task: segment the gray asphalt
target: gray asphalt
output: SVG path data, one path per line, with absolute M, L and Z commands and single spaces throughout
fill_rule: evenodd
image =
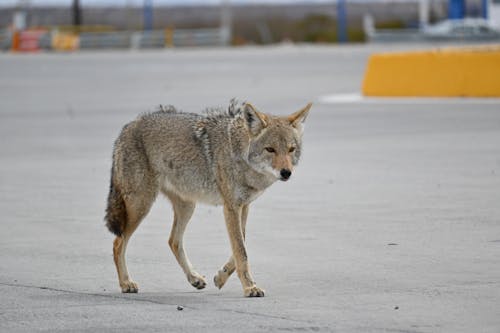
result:
M 247 235 L 249 258 L 258 285 L 266 289 L 266 298 L 244 299 L 238 279 L 233 276 L 220 292 L 210 283 L 204 291 L 195 291 L 188 283 L 166 244 L 173 214 L 166 200 L 160 197 L 130 243 L 127 255 L 130 273 L 139 284 L 140 294 L 120 294 L 111 253 L 112 235 L 104 228 L 103 215 L 108 187 L 112 145 L 122 126 L 141 112 L 152 110 L 159 104 L 172 104 L 192 112 L 208 106 L 227 104 L 231 97 L 245 98 L 265 112 L 287 114 L 324 95 L 359 93 L 367 57 L 386 46 L 286 46 L 212 50 L 191 49 L 142 52 L 117 52 L 21 55 L 0 54 L 0 332 L 66 331 L 111 332 L 119 331 L 202 332 L 328 331 L 353 332 L 499 332 L 500 326 L 500 100 L 444 99 L 357 99 L 315 104 L 306 123 L 303 160 L 289 182 L 276 184 L 251 206 Z M 186 248 L 195 267 L 210 280 L 229 255 L 229 244 L 220 207 L 199 206 L 186 233 Z

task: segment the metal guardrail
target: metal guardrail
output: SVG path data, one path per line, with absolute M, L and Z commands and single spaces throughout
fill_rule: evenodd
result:
M 131 38 L 137 38 L 136 45 L 131 44 L 132 48 L 161 48 L 166 46 L 166 38 L 167 32 L 163 31 L 153 31 L 149 32 L 136 33 Z
M 413 42 L 461 42 L 474 43 L 493 42 L 497 43 L 500 42 L 500 36 L 483 34 L 485 35 L 458 35 L 454 34 L 442 35 L 431 35 L 417 29 L 395 30 L 385 29 L 375 30 L 375 31 L 368 35 L 368 40 L 371 42 L 406 42 L 404 43 Z
M 79 34 L 79 43 L 80 49 L 99 49 L 106 48 L 121 49 L 130 47 L 130 33 L 126 32 L 115 32 L 109 33 L 83 33 Z
M 39 45 L 40 49 L 45 50 L 49 50 L 52 48 L 51 35 L 50 33 L 45 33 L 47 34 L 42 35 L 39 40 Z
M 422 34 L 418 29 L 393 29 L 395 30 L 389 29 L 378 29 L 373 31 L 367 35 L 369 41 L 372 42 L 416 42 L 425 40 Z
M 230 41 L 224 41 L 225 37 L 223 31 L 220 29 L 205 29 L 189 30 L 175 30 L 173 33 L 173 41 L 172 46 L 213 46 L 224 45 Z
M 134 32 L 125 31 L 123 32 L 83 32 L 78 35 L 69 33 L 62 34 L 74 38 L 76 42 L 76 47 L 70 48 L 59 48 L 57 43 L 54 43 L 54 38 L 61 35 L 56 31 L 48 32 L 40 36 L 38 40 L 38 48 L 44 50 L 50 50 L 54 49 L 61 50 L 88 49 L 133 49 L 174 47 L 197 46 L 223 46 L 229 44 L 229 35 L 222 29 L 217 28 L 215 29 L 190 29 L 142 31 Z M 12 39 L 9 31 L 0 30 L 0 50 L 10 50 L 12 43 Z
M 138 32 L 120 32 L 92 33 L 88 32 L 80 34 L 80 40 L 79 45 L 80 49 L 108 49 L 113 48 L 117 49 L 132 48 L 136 49 L 141 48 L 158 48 L 167 47 L 194 46 L 214 46 L 225 45 L 223 33 L 220 29 L 197 29 L 189 30 L 161 30 Z
M 0 30 L 0 50 L 6 51 L 10 49 L 12 44 L 11 35 L 11 33 L 7 30 Z

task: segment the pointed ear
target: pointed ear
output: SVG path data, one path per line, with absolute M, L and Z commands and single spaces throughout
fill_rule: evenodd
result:
M 287 117 L 288 120 L 292 126 L 296 127 L 300 124 L 304 122 L 307 117 L 309 111 L 312 106 L 312 103 L 308 103 L 304 108 L 298 111 Z
M 263 129 L 268 126 L 268 117 L 264 114 L 256 110 L 256 109 L 253 105 L 249 103 L 245 103 L 244 108 L 244 118 L 246 122 L 248 127 L 253 135 L 256 135 Z

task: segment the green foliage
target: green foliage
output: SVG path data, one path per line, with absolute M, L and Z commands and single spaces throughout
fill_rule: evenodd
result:
M 105 25 L 91 25 L 73 26 L 67 25 L 69 26 L 58 26 L 54 28 L 56 28 L 61 32 L 70 32 L 74 33 L 83 32 L 112 32 L 117 30 L 114 27 Z
M 366 36 L 363 30 L 359 28 L 358 29 L 354 28 L 348 28 L 348 32 L 347 33 L 349 42 L 354 42 L 361 43 L 366 41 Z
M 302 20 L 297 23 L 297 34 L 302 37 L 301 40 L 308 42 L 336 42 L 337 40 L 336 21 L 330 17 L 326 15 L 317 14 L 313 14 L 308 16 Z
M 302 36 L 302 41 L 310 42 L 329 43 L 334 43 L 338 42 L 337 24 L 336 20 L 326 15 L 319 15 L 317 14 L 308 16 L 297 24 L 297 28 Z M 353 27 L 349 26 L 347 29 L 348 42 L 364 42 L 366 38 L 362 29 L 358 27 Z
M 406 26 L 404 22 L 399 20 L 394 20 L 392 21 L 386 21 L 378 22 L 375 24 L 375 28 L 378 29 L 402 29 L 406 28 Z
M 312 14 L 299 21 L 295 21 L 280 17 L 276 17 L 262 21 L 257 22 L 253 21 L 239 21 L 234 23 L 234 37 L 233 42 L 236 46 L 248 43 L 255 43 L 262 44 L 272 42 L 280 42 L 286 40 L 295 42 L 324 43 L 338 43 L 337 26 L 337 21 L 333 18 L 327 15 L 319 14 Z M 366 38 L 360 23 L 354 22 L 348 29 L 347 33 L 348 37 L 348 42 L 364 42 Z M 262 30 L 268 31 L 267 38 L 272 40 L 264 40 L 262 34 Z

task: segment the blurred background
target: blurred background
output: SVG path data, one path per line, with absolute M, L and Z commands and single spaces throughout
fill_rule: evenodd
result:
M 500 333 L 500 73 L 499 0 L 336 0 L 332 1 L 166 0 L 0 0 L 0 294 L 0 332 L 201 332 L 491 332 Z M 168 203 L 160 197 L 136 233 L 128 249 L 129 268 L 142 293 L 121 296 L 112 257 L 112 234 L 105 229 L 103 220 L 110 177 L 112 146 L 122 127 L 141 113 L 169 103 L 184 111 L 197 112 L 212 106 L 226 106 L 232 97 L 249 101 L 266 113 L 286 116 L 313 101 L 304 136 L 304 155 L 290 182 L 275 184 L 252 204 L 246 238 L 255 278 L 266 290 L 266 298 L 253 302 L 242 298 L 240 281 L 234 276 L 221 292 L 210 284 L 204 292 L 192 291 L 167 244 L 173 213 Z M 198 205 L 186 234 L 186 248 L 198 271 L 210 279 L 228 257 L 230 248 L 221 207 Z M 176 305 L 186 306 L 180 313 Z
M 0 4 L 0 48 L 5 51 L 70 50 L 108 48 L 157 48 L 187 46 L 217 46 L 284 43 L 342 43 L 430 41 L 480 42 L 500 40 L 500 0 L 353 0 L 313 1 L 276 0 L 264 1 L 234 0 L 69 0 L 2 0 Z

